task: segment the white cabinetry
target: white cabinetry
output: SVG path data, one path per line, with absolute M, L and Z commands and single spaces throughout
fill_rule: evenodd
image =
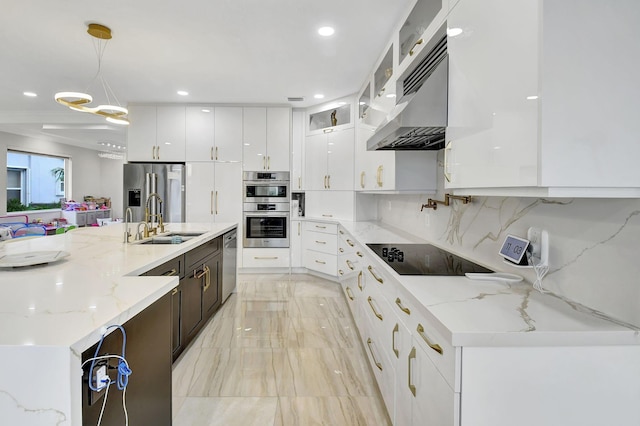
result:
M 128 129 L 128 138 L 127 157 L 128 161 L 175 162 L 185 161 L 185 106 L 158 106 L 136 105 L 129 107 L 129 115 L 131 123 Z
M 291 110 L 287 107 L 244 107 L 243 112 L 243 161 L 245 170 L 254 171 L 261 170 L 290 171 L 289 163 L 291 131 Z
M 302 257 L 304 267 L 311 270 L 335 277 L 337 272 L 337 225 L 323 222 L 305 221 L 303 223 L 302 248 Z
M 317 134 L 306 137 L 305 152 L 305 161 L 306 189 L 315 190 L 353 190 L 354 150 L 354 128 L 349 128 L 343 130 Z
M 304 172 L 304 118 L 305 116 L 303 111 L 299 110 L 294 110 L 292 113 L 292 153 L 291 176 L 291 191 L 299 191 L 305 189 L 303 180 Z
M 236 222 L 240 223 L 239 232 L 241 232 L 242 218 L 242 172 L 240 163 L 189 162 L 186 166 L 186 216 L 187 222 L 205 223 L 218 222 Z
M 97 219 L 111 218 L 111 209 L 100 209 L 98 210 L 76 211 L 61 211 L 61 216 L 66 219 L 68 224 L 74 224 L 79 227 L 86 226 L 90 226 L 98 223 Z
M 292 220 L 290 223 L 290 235 L 291 265 L 292 268 L 303 268 L 302 253 L 302 220 Z
M 186 161 L 242 161 L 242 107 L 191 106 L 186 106 Z
M 640 110 L 640 81 L 629 71 L 640 65 L 640 48 L 636 42 L 640 34 L 635 19 L 640 12 L 640 3 L 630 2 L 613 6 L 593 0 L 575 3 L 535 1 L 521 3 L 492 0 L 481 4 L 468 0 L 460 0 L 448 17 L 448 27 L 463 29 L 462 35 L 448 38 L 449 66 L 449 123 L 445 153 L 446 188 L 460 188 L 471 194 L 504 195 L 609 197 L 640 196 L 640 170 L 635 164 L 640 152 L 637 136 L 640 131 L 640 121 L 628 111 Z M 602 31 L 593 32 L 594 21 Z M 616 52 L 625 52 L 622 59 Z
M 288 248 L 242 248 L 242 268 L 288 268 L 290 265 L 290 252 Z

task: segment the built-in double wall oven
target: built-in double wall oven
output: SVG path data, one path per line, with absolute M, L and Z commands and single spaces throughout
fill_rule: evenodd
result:
M 289 172 L 244 172 L 243 179 L 243 217 L 244 227 L 243 244 L 244 248 L 268 247 L 287 248 L 289 244 L 290 199 L 289 186 Z

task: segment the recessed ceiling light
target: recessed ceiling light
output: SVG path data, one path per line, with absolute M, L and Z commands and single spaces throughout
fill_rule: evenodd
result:
M 32 92 L 27 91 L 23 92 L 23 96 L 24 95 L 28 97 L 37 97 L 37 94 L 33 92 Z
M 335 29 L 334 28 L 329 26 L 325 26 L 318 29 L 318 33 L 319 35 L 327 37 L 332 35 L 335 33 Z
M 314 97 L 316 99 L 323 99 L 324 97 L 324 95 L 322 94 L 315 94 Z
M 209 109 L 202 109 L 201 111 L 204 113 L 209 113 L 212 111 Z
M 461 34 L 462 34 L 463 30 L 460 28 L 448 28 L 447 31 L 447 35 L 450 37 L 455 37 Z
M 180 90 L 176 92 L 178 93 L 177 94 L 181 96 L 186 96 L 190 94 L 186 91 Z
M 525 99 L 530 100 L 534 100 L 538 99 L 538 96 L 536 95 L 531 95 L 533 96 L 529 96 Z

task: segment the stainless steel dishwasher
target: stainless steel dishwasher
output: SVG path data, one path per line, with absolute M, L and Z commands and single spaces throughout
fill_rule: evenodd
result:
M 231 293 L 235 290 L 237 278 L 237 270 L 236 266 L 237 262 L 237 230 L 235 229 L 224 234 L 223 239 L 223 255 L 222 286 L 222 303 L 224 303 Z

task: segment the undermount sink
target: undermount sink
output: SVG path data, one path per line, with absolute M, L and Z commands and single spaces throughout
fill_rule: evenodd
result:
M 140 244 L 180 244 L 194 238 L 204 234 L 203 232 L 169 232 L 171 233 L 151 237 L 138 243 Z M 180 238 L 173 238 L 178 237 Z

